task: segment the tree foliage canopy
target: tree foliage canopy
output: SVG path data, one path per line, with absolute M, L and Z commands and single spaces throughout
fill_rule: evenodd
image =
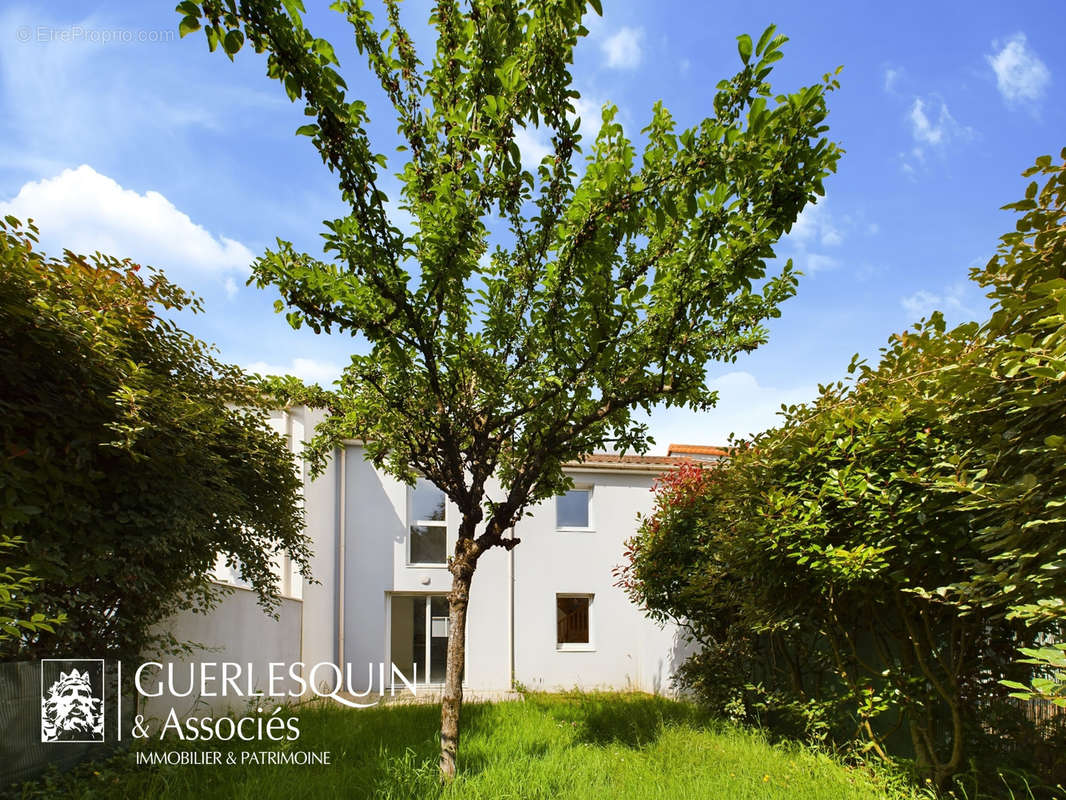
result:
M 562 492 L 569 484 L 562 465 L 611 444 L 622 449 L 647 449 L 647 429 L 633 414 L 660 404 L 709 408 L 716 401 L 705 380 L 708 360 L 730 361 L 766 340 L 763 324 L 796 289 L 791 263 L 767 276 L 774 244 L 822 189 L 841 151 L 825 137 L 826 92 L 836 87 L 835 72 L 788 95 L 775 95 L 768 81 L 786 40 L 771 27 L 757 41 L 739 36 L 740 71 L 717 84 L 707 118 L 683 128 L 659 102 L 638 139 L 626 135 L 611 104 L 602 109 L 600 129 L 591 141 L 582 137 L 569 66 L 583 27 L 586 0 L 439 0 L 428 19 L 437 36 L 434 54 L 422 61 L 402 20 L 399 0 L 384 0 L 380 23 L 361 0 L 338 0 L 331 7 L 346 17 L 398 130 L 398 157 L 393 161 L 370 140 L 367 102 L 349 96 L 335 47 L 307 30 L 300 0 L 189 0 L 178 5 L 182 34 L 203 28 L 209 46 L 232 56 L 246 43 L 267 55 L 267 69 L 312 121 L 302 127 L 334 174 L 351 214 L 325 223 L 325 259 L 299 252 L 283 239 L 255 263 L 253 281 L 279 289 L 291 324 L 365 336 L 370 352 L 353 356 L 341 382 L 337 404 L 309 448 L 317 467 L 346 438 L 362 439 L 373 462 L 409 483 L 420 473 L 445 492 L 461 513 L 450 600 L 451 633 L 443 708 L 442 770 L 453 775 L 468 589 L 480 554 L 492 547 L 518 544 L 508 532 L 532 504 Z M 532 130 L 550 142 L 547 154 L 532 169 L 523 163 L 518 134 Z M 491 478 L 504 487 L 500 497 L 487 495 Z M 410 217 L 410 226 L 398 225 L 396 210 Z M 390 202 L 386 184 L 399 186 Z
M 10 217 L 0 223 L 0 339 L 0 434 L 4 456 L 0 466 L 0 518 L 4 531 L 20 534 L 17 546 L 0 549 L 0 565 L 23 579 L 15 593 L 24 618 L 66 616 L 61 625 L 39 627 L 0 642 L 3 657 L 34 657 L 59 653 L 137 655 L 150 638 L 152 626 L 176 610 L 211 602 L 219 593 L 207 580 L 219 552 L 236 564 L 268 608 L 276 601 L 275 554 L 283 551 L 304 566 L 309 555 L 298 500 L 301 483 L 286 444 L 265 422 L 266 402 L 239 369 L 219 362 L 209 348 L 159 313 L 199 309 L 199 301 L 153 270 L 103 255 L 48 257 L 36 250 L 37 230 Z
M 490 474 L 514 490 L 484 544 L 492 545 L 525 503 L 554 495 L 567 483 L 559 466 L 612 440 L 623 447 L 643 449 L 647 432 L 631 413 L 658 403 L 709 407 L 715 398 L 704 382 L 709 359 L 730 360 L 765 340 L 762 323 L 795 288 L 791 264 L 766 279 L 772 248 L 835 166 L 840 150 L 824 138 L 825 90 L 836 85 L 833 76 L 789 95 L 774 95 L 767 80 L 786 39 L 769 29 L 758 42 L 740 37 L 741 71 L 717 85 L 712 116 L 684 130 L 657 104 L 638 144 L 625 135 L 614 107 L 606 105 L 595 141 L 582 140 L 569 67 L 582 27 L 585 1 L 436 3 L 430 21 L 438 33 L 436 52 L 427 66 L 419 59 L 395 2 L 385 2 L 386 20 L 379 26 L 361 1 L 333 4 L 351 22 L 356 42 L 392 107 L 401 139 L 397 207 L 412 217 L 410 230 L 392 220 L 381 174 L 392 162 L 370 142 L 366 102 L 348 97 L 335 49 L 304 26 L 299 2 L 213 2 L 180 4 L 184 33 L 204 25 L 209 44 L 232 55 L 245 42 L 268 54 L 268 71 L 314 121 L 303 128 L 337 176 L 351 215 L 325 223 L 325 261 L 297 252 L 285 241 L 256 262 L 255 282 L 279 287 L 292 324 L 360 333 L 371 343 L 370 354 L 353 356 L 342 385 L 343 411 L 330 416 L 314 451 L 321 457 L 344 436 L 365 439 L 375 461 L 407 479 L 420 470 L 464 509 L 477 504 Z M 551 152 L 533 169 L 525 168 L 515 137 L 522 128 L 535 128 L 551 141 Z
M 697 686 L 748 702 L 822 711 L 843 737 L 858 735 L 882 754 L 893 748 L 894 725 L 902 724 L 920 772 L 944 785 L 989 738 L 1006 734 L 994 715 L 1011 711 L 1002 681 L 1022 695 L 1051 694 L 1063 681 L 1017 661 L 1020 646 L 1044 668 L 1062 662 L 1056 648 L 1033 648 L 1045 635 L 1063 631 L 1066 560 L 1066 443 L 1061 428 L 1066 406 L 1066 245 L 1064 168 L 1044 156 L 1026 175 L 1043 174 L 1045 184 L 1031 183 L 1024 200 L 1006 207 L 1022 214 L 989 263 L 971 274 L 993 300 L 992 318 L 947 330 L 939 313 L 890 340 L 876 366 L 853 360 L 853 381 L 823 386 L 815 402 L 783 409 L 781 425 L 738 447 L 726 467 L 683 472 L 661 488 L 656 511 L 634 540 L 620 581 L 655 614 L 683 619 L 706 647 L 688 673 Z

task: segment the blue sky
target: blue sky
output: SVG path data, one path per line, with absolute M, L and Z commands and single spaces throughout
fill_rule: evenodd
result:
M 715 83 L 737 70 L 736 34 L 758 34 L 771 22 L 790 38 L 773 80 L 777 90 L 806 85 L 842 64 L 841 90 L 830 96 L 831 136 L 847 150 L 822 202 L 808 208 L 778 251 L 805 272 L 798 293 L 771 327 L 770 344 L 732 365 L 710 366 L 721 404 L 711 414 L 655 413 L 650 420 L 661 452 L 670 441 L 712 443 L 772 424 L 778 405 L 812 398 L 818 385 L 841 377 L 853 352 L 872 358 L 888 336 L 938 307 L 954 322 L 985 317 L 986 301 L 967 278 L 970 267 L 985 263 L 1013 219 L 998 207 L 1020 197 L 1026 183 L 1018 174 L 1040 154 L 1057 154 L 1066 143 L 1066 57 L 1058 37 L 1059 3 L 780 3 L 607 2 L 603 18 L 589 18 L 590 36 L 579 45 L 573 72 L 586 121 L 605 100 L 617 103 L 625 127 L 635 136 L 659 98 L 686 127 L 708 114 Z M 217 344 L 224 359 L 258 370 L 288 371 L 319 382 L 337 375 L 356 341 L 292 331 L 272 309 L 275 293 L 244 286 L 249 261 L 280 236 L 310 251 L 317 248 L 321 220 L 342 214 L 334 183 L 307 138 L 292 135 L 305 118 L 264 74 L 264 59 L 244 51 L 232 62 L 208 51 L 201 34 L 178 39 L 172 3 L 7 4 L 0 14 L 0 212 L 38 219 L 45 249 L 103 250 L 157 266 L 205 298 L 206 314 L 181 322 L 195 334 Z M 308 0 L 310 28 L 333 42 L 352 92 L 381 108 L 343 19 Z M 409 1 L 404 14 L 414 30 L 426 19 L 428 3 Z M 539 145 L 535 132 L 522 140 L 523 152 L 535 159 Z M 382 137 L 393 127 L 380 113 Z M 424 54 L 431 40 L 419 34 Z

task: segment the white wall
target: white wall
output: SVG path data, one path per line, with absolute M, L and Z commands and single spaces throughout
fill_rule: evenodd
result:
M 301 460 L 301 471 L 304 481 L 305 532 L 311 540 L 312 557 L 310 563 L 312 575 L 316 582 L 298 582 L 303 603 L 303 619 L 301 649 L 304 661 L 308 664 L 339 661 L 337 608 L 339 604 L 338 579 L 338 543 L 340 480 L 339 456 L 335 456 L 329 463 L 325 472 L 312 482 L 309 467 Z M 324 412 L 298 409 L 290 413 L 290 435 L 294 452 L 301 452 L 300 442 L 310 439 L 316 424 L 324 418 Z
M 654 475 L 628 470 L 596 472 L 576 470 L 569 471 L 577 487 L 592 486 L 590 522 L 592 531 L 557 531 L 554 499 L 546 501 L 516 527 L 516 535 L 523 540 L 514 550 L 516 579 L 516 680 L 532 689 L 596 688 L 637 689 L 652 692 L 668 692 L 670 678 L 679 661 L 675 653 L 677 635 L 674 626 L 659 627 L 631 603 L 616 583 L 611 570 L 622 561 L 624 541 L 637 530 L 637 514 L 652 511 Z M 556 649 L 556 594 L 594 594 L 590 611 L 591 649 L 583 652 Z
M 554 499 L 541 504 L 515 528 L 522 541 L 511 553 L 497 547 L 482 556 L 472 583 L 467 632 L 466 687 L 479 691 L 499 691 L 511 688 L 512 568 L 514 579 L 513 637 L 516 680 L 532 688 L 629 688 L 655 692 L 669 691 L 671 676 L 683 657 L 675 626 L 661 627 L 645 617 L 614 584 L 612 569 L 621 562 L 625 539 L 636 532 L 638 514 L 652 511 L 654 474 L 628 470 L 596 472 L 576 470 L 571 472 L 577 485 L 593 485 L 591 532 L 556 531 Z M 363 448 L 352 444 L 346 448 L 345 660 L 361 671 L 366 663 L 390 660 L 391 639 L 388 634 L 389 600 L 392 594 L 443 594 L 450 590 L 451 575 L 445 567 L 407 567 L 407 486 L 375 470 L 363 457 Z M 591 616 L 593 649 L 586 652 L 556 650 L 555 597 L 557 593 L 594 594 Z M 448 508 L 449 552 L 454 544 L 458 522 L 454 508 Z
M 303 660 L 300 649 L 303 613 L 303 601 L 283 597 L 277 610 L 278 619 L 274 620 L 258 605 L 256 592 L 242 588 L 231 588 L 228 594 L 210 614 L 180 613 L 164 624 L 179 641 L 203 645 L 188 657 L 160 656 L 143 660 L 174 664 L 175 687 L 183 694 L 188 686 L 190 666 L 198 670 L 200 664 L 207 662 L 235 662 L 245 666 L 240 685 L 244 687 L 250 664 L 254 690 L 265 691 L 270 662 L 294 663 Z M 250 701 L 242 697 L 201 697 L 197 692 L 187 698 L 166 694 L 147 700 L 144 712 L 148 717 L 166 718 L 172 707 L 180 716 L 243 710 Z M 158 681 L 152 670 L 144 674 L 143 687 L 150 692 Z M 285 692 L 299 688 L 295 682 L 283 681 L 278 686 Z
M 346 449 L 345 466 L 347 489 L 345 523 L 345 661 L 352 663 L 355 674 L 361 674 L 366 664 L 390 660 L 387 624 L 391 594 L 446 594 L 451 589 L 451 575 L 446 567 L 407 567 L 407 485 L 376 470 L 364 458 L 364 447 L 350 444 Z M 481 560 L 472 584 L 467 633 L 466 686 L 480 690 L 506 690 L 510 685 L 508 626 L 509 622 L 507 556 L 502 550 L 486 554 Z M 457 534 L 457 518 L 453 507 L 447 513 L 450 552 Z

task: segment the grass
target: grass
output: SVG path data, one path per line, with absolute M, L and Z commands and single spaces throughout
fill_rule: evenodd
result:
M 430 705 L 389 706 L 353 712 L 334 705 L 301 706 L 292 712 L 299 718 L 300 739 L 287 745 L 294 750 L 331 751 L 330 766 L 150 766 L 134 764 L 134 753 L 125 752 L 104 763 L 84 765 L 73 772 L 24 785 L 12 796 L 24 798 L 244 798 L 248 800 L 292 800 L 296 798 L 378 798 L 382 800 L 476 798 L 504 800 L 631 798 L 637 800 L 784 798 L 792 800 L 849 800 L 916 797 L 864 769 L 846 767 L 829 757 L 797 745 L 771 745 L 758 733 L 711 719 L 690 705 L 646 695 L 624 694 L 528 695 L 524 701 L 465 705 L 460 753 L 460 778 L 442 790 L 436 776 L 439 707 Z M 266 743 L 241 743 L 232 751 L 266 749 Z M 179 749 L 170 739 L 147 745 L 167 750 Z

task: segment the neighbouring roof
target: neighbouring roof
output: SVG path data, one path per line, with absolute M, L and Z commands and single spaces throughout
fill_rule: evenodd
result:
M 669 444 L 668 456 L 688 456 L 699 459 L 706 459 L 710 458 L 717 459 L 724 458 L 729 456 L 729 449 L 723 447 L 702 445 L 676 444 Z
M 665 456 L 622 455 L 606 453 L 593 453 L 567 463 L 570 468 L 583 467 L 591 469 L 613 469 L 653 471 L 661 471 L 700 461 L 716 460 L 729 454 L 724 448 L 705 447 L 691 454 L 677 451 L 675 445 L 671 445 L 670 453 Z M 694 448 L 698 446 L 683 446 Z

